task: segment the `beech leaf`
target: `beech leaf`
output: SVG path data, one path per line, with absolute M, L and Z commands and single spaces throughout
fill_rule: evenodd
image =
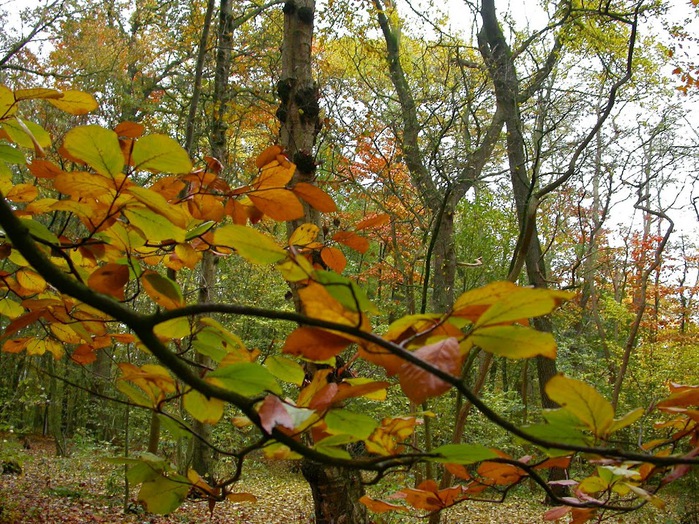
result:
M 420 404 L 429 398 L 439 396 L 450 389 L 451 385 L 436 377 L 431 373 L 411 363 L 405 363 L 398 372 L 399 380 L 402 390 L 413 403 Z M 413 353 L 417 357 L 446 373 L 456 376 L 460 373 L 462 358 L 457 338 L 447 338 L 436 343 L 422 347 Z
M 63 146 L 71 156 L 85 163 L 94 169 L 99 174 L 113 178 L 121 174 L 124 164 L 124 160 L 117 134 L 113 131 L 97 125 L 89 125 L 72 128 L 65 136 Z
M 287 252 L 272 239 L 264 234 L 249 227 L 235 224 L 230 224 L 217 229 L 214 233 L 214 241 L 215 245 L 230 247 L 235 249 L 241 257 L 254 264 L 271 264 L 279 262 L 287 257 Z

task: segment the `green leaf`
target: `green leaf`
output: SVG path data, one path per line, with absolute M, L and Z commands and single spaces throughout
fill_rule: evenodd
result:
M 174 438 L 182 438 L 189 439 L 193 437 L 192 433 L 185 428 L 185 427 L 178 423 L 178 420 L 174 420 L 170 417 L 162 414 L 158 414 L 157 416 L 160 421 L 161 427 L 165 430 Z
M 529 435 L 553 443 L 564 445 L 584 446 L 589 445 L 589 439 L 577 426 L 579 423 L 576 419 L 574 424 L 569 425 L 535 424 L 526 426 L 522 429 Z M 553 448 L 543 448 L 547 455 L 552 457 L 557 456 L 562 456 L 570 454 L 570 451 Z
M 281 388 L 272 374 L 265 368 L 258 363 L 244 362 L 240 362 L 218 368 L 206 376 L 219 380 L 222 386 L 238 394 L 246 396 L 256 396 L 266 391 L 274 393 L 278 395 L 282 393 Z
M 51 244 L 58 245 L 60 244 L 58 237 L 46 227 L 46 226 L 39 222 L 31 219 L 20 219 L 23 225 L 28 229 L 31 236 L 42 240 Z
M 183 396 L 184 407 L 194 418 L 200 422 L 208 424 L 216 424 L 221 418 L 223 414 L 224 404 L 222 400 L 214 398 L 208 398 L 196 390 L 190 390 Z
M 121 173 L 124 166 L 124 159 L 117 135 L 114 131 L 95 125 L 75 127 L 67 133 L 64 140 L 64 147 L 70 155 L 84 162 L 95 170 L 99 174 L 113 178 Z
M 0 160 L 13 164 L 26 164 L 26 159 L 23 153 L 18 149 L 9 145 L 5 144 L 0 144 Z
M 199 225 L 190 229 L 186 232 L 185 240 L 188 242 L 204 234 L 213 228 L 217 224 L 213 221 L 206 221 Z
M 159 134 L 152 134 L 144 137 L 135 142 L 132 154 L 132 158 L 135 168 L 157 172 L 174 173 L 189 173 L 192 169 L 192 164 L 188 154 L 175 140 L 165 135 Z
M 303 384 L 305 373 L 301 365 L 294 361 L 285 357 L 276 355 L 267 358 L 264 363 L 265 367 L 277 378 L 282 381 L 300 386 Z
M 131 206 L 123 210 L 123 214 L 128 218 L 130 223 L 141 231 L 150 241 L 161 242 L 171 240 L 180 243 L 185 242 L 185 231 L 175 225 L 165 217 L 144 206 Z
M 231 224 L 219 228 L 214 234 L 214 244 L 234 248 L 240 256 L 252 263 L 257 264 L 273 264 L 279 262 L 287 257 L 287 252 L 281 247 L 271 238 L 249 227 L 240 225 Z
M 545 387 L 546 394 L 555 402 L 574 415 L 593 432 L 595 436 L 602 438 L 606 436 L 614 420 L 614 413 L 612 405 L 591 386 L 581 381 L 569 378 L 559 374 L 548 381 Z
M 484 446 L 475 444 L 449 444 L 434 448 L 431 452 L 440 456 L 429 459 L 434 462 L 461 464 L 471 464 L 499 457 L 496 453 L 490 449 Z
M 35 149 L 35 140 L 37 145 L 43 148 L 48 148 L 51 144 L 51 138 L 48 132 L 41 126 L 33 122 L 21 119 L 22 124 L 15 120 L 9 120 L 3 121 L 0 125 L 5 131 L 12 141 L 18 145 L 25 148 L 31 149 Z
M 332 434 L 347 434 L 362 440 L 367 439 L 378 426 L 378 422 L 373 418 L 367 415 L 352 412 L 342 409 L 332 409 L 325 417 L 328 432 Z
M 179 475 L 173 475 L 169 477 L 160 476 L 153 480 L 143 483 L 138 496 L 138 501 L 144 503 L 147 511 L 158 514 L 166 514 L 171 512 L 178 508 L 184 500 L 191 486 L 186 477 Z
M 346 277 L 330 271 L 318 270 L 312 275 L 316 281 L 324 286 L 328 293 L 350 311 L 368 313 L 379 313 L 378 309 L 368 298 L 364 291 L 353 281 Z
M 556 358 L 556 343 L 552 334 L 517 325 L 507 325 L 505 326 L 498 326 L 482 327 L 475 330 L 468 338 L 473 344 L 494 355 L 515 359 L 529 358 L 540 355 L 549 358 Z
M 243 342 L 238 336 L 226 329 L 213 319 L 208 318 L 200 319 L 200 323 L 207 325 L 197 333 L 193 343 L 194 349 L 199 353 L 210 357 L 217 362 L 221 362 L 229 353 L 237 353 L 241 355 L 241 360 L 249 359 L 249 355 Z

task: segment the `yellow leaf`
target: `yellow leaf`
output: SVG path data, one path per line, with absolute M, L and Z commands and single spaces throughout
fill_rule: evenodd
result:
M 63 146 L 71 156 L 85 163 L 94 169 L 99 174 L 113 178 L 121 174 L 124 164 L 124 158 L 115 132 L 96 125 L 74 127 L 66 134 Z
M 14 91 L 14 96 L 17 101 L 33 99 L 59 99 L 65 96 L 61 91 L 55 89 L 45 88 L 30 88 L 28 89 L 18 89 Z
M 581 381 L 569 378 L 559 374 L 548 381 L 545 387 L 546 394 L 555 402 L 574 415 L 593 432 L 595 436 L 602 438 L 606 436 L 614 420 L 614 413 L 612 405 L 591 386 Z
M 185 242 L 186 232 L 183 228 L 179 227 L 161 214 L 155 212 L 144 206 L 138 205 L 132 205 L 123 210 L 123 214 L 128 218 L 130 223 L 141 231 L 148 240 L 161 242 L 171 240 L 180 243 Z
M 154 190 L 133 185 L 128 188 L 126 192 L 132 195 L 143 204 L 156 213 L 164 217 L 173 224 L 181 228 L 186 228 L 191 217 L 188 217 L 186 212 L 181 208 L 168 202 L 163 196 Z
M 62 93 L 63 97 L 47 100 L 54 106 L 63 111 L 72 115 L 84 115 L 98 108 L 98 104 L 94 97 L 91 94 L 74 90 L 67 90 Z
M 18 184 L 13 186 L 11 190 L 5 195 L 7 199 L 13 202 L 31 202 L 36 199 L 39 193 L 37 187 L 31 184 Z
M 224 407 L 224 402 L 219 399 L 207 397 L 195 390 L 190 390 L 183 396 L 184 407 L 190 415 L 200 422 L 208 424 L 215 424 L 222 418 Z
M 513 283 L 506 280 L 501 282 L 494 282 L 479 288 L 465 292 L 457 299 L 453 307 L 453 316 L 463 317 L 475 322 L 486 309 L 503 297 L 515 292 L 519 288 Z
M 555 340 L 552 334 L 517 325 L 496 326 L 477 328 L 466 340 L 480 347 L 484 350 L 495 355 L 515 359 L 529 358 L 540 355 L 549 358 L 555 358 L 557 349 Z
M 45 280 L 37 273 L 29 269 L 23 268 L 18 271 L 15 275 L 18 283 L 27 291 L 31 293 L 41 293 L 46 289 L 47 285 Z
M 297 227 L 289 238 L 288 242 L 289 246 L 297 246 L 304 247 L 315 242 L 320 230 L 320 228 L 314 224 L 310 223 L 304 223 Z
M 276 160 L 265 165 L 256 179 L 251 184 L 256 190 L 274 188 L 284 188 L 291 180 L 295 171 L 295 165 L 290 163 L 286 166 L 281 165 Z
M 154 134 L 143 137 L 137 140 L 133 148 L 132 155 L 132 160 L 135 168 L 145 170 L 156 172 L 177 173 L 189 173 L 192 169 L 192 164 L 188 154 L 175 140 L 165 135 L 159 134 Z
M 524 288 L 518 287 L 508 294 L 502 297 L 485 311 L 476 322 L 475 327 L 496 325 L 515 322 L 519 320 L 541 316 L 549 313 L 563 301 L 572 297 L 571 293 L 538 288 Z
M 257 264 L 270 264 L 279 262 L 283 260 L 287 257 L 287 252 L 281 247 L 271 238 L 249 227 L 235 224 L 231 224 L 222 227 L 215 231 L 214 236 L 214 244 L 220 246 L 230 247 L 235 249 L 240 256 L 252 263 Z
M 16 113 L 17 108 L 16 103 L 15 97 L 13 91 L 3 85 L 0 85 L 0 120 L 11 116 Z

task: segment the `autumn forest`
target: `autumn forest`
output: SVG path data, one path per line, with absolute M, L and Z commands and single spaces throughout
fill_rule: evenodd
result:
M 699 93 L 698 0 L 524 1 L 522 6 L 500 0 L 188 0 L 6 0 L 0 6 L 0 342 L 0 522 L 300 522 L 325 524 L 491 522 L 530 522 L 516 512 L 526 507 L 534 521 L 699 523 L 699 200 L 697 104 Z M 299 485 L 280 505 L 270 493 Z M 266 508 L 267 517 L 252 517 L 251 507 Z M 476 517 L 485 506 L 498 517 Z

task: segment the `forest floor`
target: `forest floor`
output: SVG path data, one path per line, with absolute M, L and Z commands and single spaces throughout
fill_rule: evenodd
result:
M 239 490 L 254 494 L 258 503 L 218 503 L 212 516 L 205 501 L 188 500 L 173 514 L 166 516 L 145 513 L 135 502 L 137 491 L 132 489 L 130 506 L 134 512 L 124 512 L 123 469 L 101 459 L 109 455 L 109 450 L 102 453 L 95 449 L 75 449 L 70 458 L 56 457 L 53 440 L 32 437 L 29 449 L 24 449 L 15 441 L 12 459 L 21 464 L 22 474 L 0 474 L 0 524 L 117 523 L 162 524 L 210 523 L 215 524 L 309 524 L 314 522 L 311 494 L 301 475 L 283 467 L 254 462 L 239 483 Z M 500 504 L 477 503 L 463 504 L 444 513 L 443 523 L 462 524 L 529 524 L 546 522 L 541 518 L 545 509 L 532 495 L 528 498 L 519 496 Z M 620 519 L 614 518 L 610 522 L 661 523 L 669 524 L 682 522 L 668 512 L 636 515 Z M 376 514 L 375 523 L 396 524 L 425 522 L 427 521 L 402 515 L 387 517 Z M 8 456 L 8 440 L 0 437 L 0 452 Z

